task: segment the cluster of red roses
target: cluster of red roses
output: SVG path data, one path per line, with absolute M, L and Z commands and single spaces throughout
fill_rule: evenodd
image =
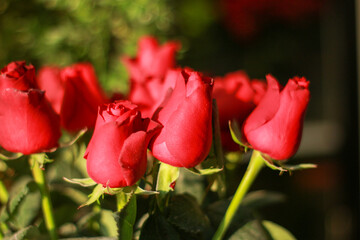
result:
M 289 158 L 297 150 L 301 137 L 303 118 L 309 99 L 308 83 L 305 78 L 293 77 L 283 89 L 274 77 L 270 75 L 266 76 L 267 84 L 258 80 L 250 80 L 244 72 L 239 71 L 223 77 L 210 78 L 189 68 L 176 68 L 175 54 L 179 47 L 177 42 L 169 42 L 159 47 L 157 40 L 151 37 L 143 37 L 139 43 L 139 50 L 136 57 L 123 59 L 130 73 L 130 92 L 127 100 L 110 102 L 100 88 L 93 68 L 88 64 L 78 64 L 60 69 L 56 67 L 43 67 L 36 77 L 33 65 L 26 66 L 24 62 L 13 62 L 2 69 L 0 76 L 0 146 L 9 151 L 27 154 L 48 151 L 57 147 L 60 136 L 60 126 L 72 133 L 86 127 L 95 129 L 85 154 L 89 176 L 98 183 L 111 187 L 131 186 L 145 174 L 147 162 L 147 149 L 150 149 L 152 155 L 162 162 L 178 167 L 191 168 L 202 162 L 210 151 L 212 139 L 212 98 L 217 100 L 224 145 L 233 150 L 233 145 L 229 139 L 228 121 L 234 119 L 243 125 L 243 140 L 255 149 L 277 160 Z

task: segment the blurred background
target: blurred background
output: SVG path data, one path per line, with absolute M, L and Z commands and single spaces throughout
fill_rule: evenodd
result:
M 281 176 L 270 170 L 264 170 L 254 185 L 254 189 L 267 189 L 284 193 L 287 197 L 285 202 L 262 210 L 263 217 L 286 227 L 299 239 L 359 239 L 359 160 L 358 121 L 358 91 L 356 60 L 356 28 L 355 1 L 343 0 L 154 0 L 27 0 L 0 0 L 0 69 L 11 61 L 24 60 L 38 68 L 45 65 L 57 65 L 64 66 L 81 61 L 90 61 L 94 66 L 102 85 L 108 93 L 117 92 L 126 93 L 128 76 L 120 60 L 123 54 L 135 56 L 137 48 L 137 40 L 145 34 L 156 36 L 160 41 L 177 40 L 181 42 L 182 48 L 177 57 L 179 66 L 187 66 L 212 76 L 221 76 L 240 69 L 245 70 L 251 78 L 263 79 L 270 72 L 283 84 L 290 78 L 296 75 L 305 76 L 311 83 L 311 99 L 306 117 L 302 145 L 292 162 L 309 162 L 318 164 L 318 168 Z M 245 166 L 239 168 L 238 178 L 240 182 Z M 238 181 L 228 193 L 235 190 Z

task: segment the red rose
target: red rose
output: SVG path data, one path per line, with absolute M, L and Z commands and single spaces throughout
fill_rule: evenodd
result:
M 174 89 L 169 88 L 167 98 L 154 114 L 154 118 L 164 126 L 159 134 L 155 137 L 150 146 L 151 151 L 156 158 L 163 162 L 173 166 L 190 168 L 195 166 L 205 159 L 211 147 L 212 135 L 211 119 L 212 109 L 212 89 L 213 83 L 212 79 L 202 76 L 200 73 L 188 70 L 177 70 L 177 74 L 172 74 L 173 80 L 176 83 Z
M 240 126 L 241 125 L 258 103 L 265 93 L 266 89 L 266 85 L 264 81 L 254 80 L 251 81 L 246 73 L 242 71 L 237 71 L 226 75 L 225 77 L 219 77 L 215 78 L 214 85 L 213 95 L 217 102 L 219 114 L 220 128 L 221 128 L 223 145 L 229 150 L 234 150 L 238 149 L 238 145 L 233 142 L 229 131 L 228 122 L 231 120 L 236 120 Z
M 150 78 L 145 82 L 141 84 L 135 84 L 130 93 L 129 100 L 137 104 L 143 116 L 151 118 L 157 108 L 162 102 L 168 93 L 169 89 L 174 89 L 176 81 L 176 76 L 177 78 L 179 70 L 173 69 L 169 70 L 164 78 Z
M 259 104 L 249 116 L 244 123 L 243 128 L 243 135 L 245 140 L 255 149 L 265 154 L 269 155 L 272 159 L 283 160 L 289 158 L 296 152 L 299 146 L 301 138 L 304 114 L 308 104 L 310 96 L 308 88 L 309 82 L 304 78 L 295 77 L 289 80 L 285 88 L 281 90 L 279 84 L 275 78 L 267 74 L 268 89 L 265 95 Z
M 144 174 L 146 170 L 147 160 L 147 149 L 149 141 L 153 136 L 162 126 L 148 118 L 142 119 L 136 105 L 132 104 L 128 101 L 116 101 L 116 102 L 100 106 L 94 132 L 84 156 L 87 160 L 87 170 L 90 177 L 96 182 L 112 188 L 130 186 L 136 183 Z
M 1 70 L 0 79 L 0 145 L 5 149 L 12 152 L 20 152 L 24 154 L 29 154 L 47 151 L 58 146 L 58 140 L 61 136 L 59 118 L 50 105 L 44 97 L 44 92 L 38 89 L 30 88 L 35 86 L 35 71 L 32 65 L 26 66 L 24 62 L 12 62 Z
M 163 97 L 164 81 L 167 71 L 175 66 L 175 54 L 179 47 L 179 44 L 175 42 L 166 42 L 163 46 L 159 46 L 157 41 L 154 37 L 146 36 L 141 38 L 139 42 L 138 56 L 132 59 L 127 57 L 123 58 L 123 61 L 130 73 L 130 90 L 128 98 L 130 101 L 138 105 L 144 117 L 151 117 L 154 111 Z
M 23 91 L 25 91 L 31 88 L 37 88 L 37 86 L 35 80 L 35 69 L 32 65 L 26 66 L 26 65 L 25 61 L 16 61 L 10 63 L 2 69 L 1 68 L 0 75 L 0 89 L 10 88 L 14 88 Z
M 40 69 L 37 80 L 40 88 L 45 90 L 47 98 L 55 110 L 60 116 L 61 120 L 61 124 L 67 131 L 77 131 L 85 127 L 92 128 L 94 127 L 96 119 L 98 106 L 108 101 L 99 84 L 94 70 L 90 63 L 79 63 L 71 66 L 60 69 L 56 67 L 45 67 Z
M 168 69 L 175 66 L 175 52 L 179 49 L 180 45 L 179 43 L 170 41 L 166 43 L 162 46 L 160 46 L 155 38 L 150 36 L 145 36 L 140 39 L 138 45 L 138 55 L 134 58 L 124 57 L 123 61 L 130 73 L 131 80 L 138 83 L 146 81 L 150 77 L 164 77 Z

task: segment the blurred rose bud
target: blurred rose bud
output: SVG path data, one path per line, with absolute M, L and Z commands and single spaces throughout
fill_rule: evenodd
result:
M 128 98 L 130 101 L 138 105 L 142 113 L 143 117 L 151 117 L 159 103 L 163 99 L 164 82 L 167 71 L 175 66 L 175 53 L 180 47 L 179 43 L 170 41 L 161 46 L 160 46 L 155 38 L 146 35 L 139 40 L 139 47 L 137 57 L 133 58 L 125 57 L 123 61 L 130 74 L 130 90 Z
M 59 117 L 54 111 L 44 96 L 45 92 L 36 88 L 35 79 L 35 70 L 32 65 L 26 66 L 25 61 L 19 62 L 12 62 L 2 69 L 0 75 L 0 144 L 5 150 L 13 152 L 19 152 L 25 154 L 29 154 L 47 151 L 58 146 L 58 140 L 61 135 Z
M 147 78 L 156 77 L 160 78 L 164 77 L 168 69 L 174 67 L 176 63 L 175 60 L 175 55 L 176 51 L 180 48 L 180 44 L 178 42 L 170 41 L 159 47 L 158 41 L 154 37 L 148 36 L 144 36 L 139 40 L 138 47 L 138 52 L 135 58 L 124 57 L 123 61 L 128 70 L 130 74 L 130 79 L 135 82 L 139 83 L 147 80 Z
M 79 63 L 62 69 L 55 67 L 43 67 L 39 72 L 37 80 L 39 87 L 46 91 L 46 96 L 56 112 L 60 115 L 62 127 L 71 132 L 80 130 L 86 127 L 89 128 L 93 128 L 96 120 L 98 106 L 107 102 L 108 101 L 99 84 L 94 70 L 91 64 L 85 63 Z
M 228 124 L 229 121 L 236 120 L 240 126 L 255 107 L 266 92 L 266 83 L 262 81 L 256 80 L 251 81 L 246 73 L 242 71 L 238 71 L 227 74 L 225 77 L 215 77 L 213 95 L 217 102 L 219 114 L 219 119 L 223 145 L 228 150 L 238 150 L 239 148 L 237 144 L 232 140 Z

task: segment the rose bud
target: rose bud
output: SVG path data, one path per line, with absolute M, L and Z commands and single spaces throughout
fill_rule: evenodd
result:
M 301 140 L 304 115 L 310 98 L 310 93 L 308 89 L 309 83 L 303 76 L 302 78 L 296 77 L 290 79 L 284 89 L 282 89 L 276 79 L 270 75 L 266 76 L 268 85 L 267 92 L 259 104 L 244 122 L 243 129 L 243 137 L 254 149 L 266 154 L 272 158 L 278 160 L 284 160 L 289 158 L 294 155 L 298 148 Z
M 1 70 L 0 79 L 0 146 L 8 151 L 28 154 L 49 151 L 58 146 L 58 139 L 61 137 L 59 116 L 54 111 L 44 96 L 44 92 L 39 89 L 30 88 L 35 86 L 35 71 L 32 65 L 26 66 L 24 62 L 12 62 Z
M 212 92 L 213 80 L 207 77 L 203 77 L 200 73 L 188 70 L 176 70 L 178 74 L 170 73 L 175 83 L 175 87 L 167 91 L 168 95 L 162 104 L 155 113 L 153 118 L 164 126 L 160 132 L 149 145 L 152 153 L 157 159 L 163 162 L 176 167 L 183 167 L 190 168 L 195 166 L 205 159 L 210 150 L 212 138 Z
M 164 78 L 168 70 L 169 69 L 175 66 L 175 54 L 181 45 L 176 42 L 168 42 L 161 46 L 160 46 L 155 38 L 146 35 L 139 40 L 139 47 L 137 56 L 134 58 L 124 57 L 123 62 L 127 68 L 130 74 L 130 90 L 128 98 L 130 101 L 138 105 L 143 117 L 151 117 L 158 104 L 162 99 L 162 91 L 164 83 Z
M 222 139 L 222 142 L 225 148 L 229 150 L 238 150 L 239 148 L 237 144 L 232 140 L 229 129 L 228 122 L 234 120 L 241 126 L 244 121 L 255 107 L 266 92 L 266 83 L 262 81 L 256 80 L 251 81 L 246 73 L 242 71 L 237 71 L 226 75 L 225 77 L 216 77 L 214 81 L 214 86 L 213 95 L 217 102 Z
M 38 88 L 35 81 L 35 68 L 31 64 L 27 66 L 26 65 L 25 61 L 16 61 L 10 63 L 2 69 L 1 68 L 0 75 L 0 89 L 10 88 L 14 88 L 23 91 L 25 91 L 31 88 Z
M 180 48 L 180 44 L 176 42 L 172 41 L 167 42 L 162 46 L 160 46 L 155 38 L 150 36 L 144 36 L 139 40 L 138 47 L 138 52 L 135 58 L 124 57 L 122 60 L 125 65 L 130 73 L 130 79 L 138 83 L 146 81 L 149 77 L 157 77 L 161 78 L 165 76 L 167 70 L 175 66 L 175 55 L 176 51 Z
M 39 72 L 37 80 L 40 88 L 46 91 L 46 97 L 52 105 L 55 110 L 60 116 L 62 127 L 71 132 L 80 130 L 86 127 L 89 128 L 93 128 L 96 120 L 98 106 L 108 101 L 99 84 L 94 70 L 91 64 L 85 63 L 79 63 L 71 66 L 60 69 L 56 67 L 43 67 Z
M 137 110 L 137 106 L 127 101 L 116 101 L 116 102 L 100 106 L 94 132 L 83 158 L 87 159 L 87 170 L 90 177 L 97 183 L 114 188 L 130 186 L 136 183 L 145 173 L 147 164 L 147 149 L 150 139 L 160 130 L 161 125 L 147 118 L 141 118 L 141 113 Z

